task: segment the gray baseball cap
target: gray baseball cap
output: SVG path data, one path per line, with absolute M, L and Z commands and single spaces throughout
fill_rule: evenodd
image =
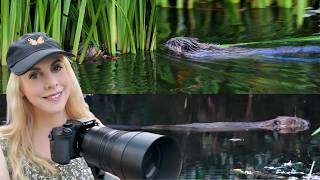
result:
M 51 38 L 45 33 L 41 32 L 35 32 L 29 33 L 24 35 L 11 44 L 8 50 L 7 55 L 7 63 L 9 70 L 19 76 L 25 73 L 35 65 L 47 57 L 54 54 L 62 54 L 69 57 L 75 56 L 70 52 L 64 51 L 59 45 L 58 43 Z

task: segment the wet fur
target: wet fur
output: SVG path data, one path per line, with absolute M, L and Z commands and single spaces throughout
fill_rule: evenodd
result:
M 109 125 L 108 126 L 112 128 L 126 130 L 134 130 L 167 131 L 190 132 L 231 132 L 238 131 L 259 130 L 263 130 L 274 131 L 280 133 L 295 133 L 309 129 L 310 125 L 309 121 L 296 117 L 284 116 L 280 116 L 273 119 L 264 121 L 256 122 L 223 122 L 201 123 L 182 124 L 172 125 L 155 125 L 145 126 Z
M 298 54 L 305 53 L 320 53 L 320 46 L 283 46 L 272 48 L 246 48 L 231 46 L 227 47 L 223 47 L 219 45 L 215 44 L 207 43 L 201 43 L 197 38 L 189 37 L 175 37 L 168 40 L 164 45 L 168 49 L 170 50 L 172 54 L 177 56 L 184 57 L 192 59 L 228 59 L 251 58 L 274 58 L 280 55 L 280 56 L 287 53 L 291 54 L 294 53 Z M 284 59 L 282 60 L 290 60 L 290 58 Z M 304 58 L 299 58 L 302 60 Z

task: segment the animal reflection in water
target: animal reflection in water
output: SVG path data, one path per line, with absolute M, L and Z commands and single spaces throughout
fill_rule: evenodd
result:
M 162 125 L 140 126 L 113 125 L 109 125 L 113 128 L 127 130 L 147 130 L 154 131 L 161 130 L 168 131 L 191 132 L 223 132 L 240 131 L 261 130 L 265 130 L 274 131 L 280 133 L 295 133 L 309 129 L 310 125 L 308 121 L 297 117 L 284 116 L 280 116 L 273 119 L 264 121 L 256 122 L 223 122 L 201 123 L 182 124 L 172 125 Z
M 315 60 L 320 58 L 307 58 L 313 54 L 320 54 L 320 46 L 313 46 L 309 45 L 305 46 L 283 46 L 271 48 L 245 48 L 233 46 L 227 47 L 223 47 L 219 45 L 215 44 L 207 43 L 201 43 L 197 38 L 189 37 L 175 37 L 170 39 L 165 43 L 165 47 L 170 50 L 171 54 L 176 56 L 185 57 L 191 59 L 199 59 L 197 60 L 206 59 L 228 59 L 251 58 L 257 58 L 261 59 L 265 58 L 269 59 L 292 60 L 300 60 L 302 61 Z M 306 58 L 299 56 L 304 55 L 308 56 Z M 290 57 L 294 54 L 297 56 Z M 290 55 L 287 58 L 286 55 Z

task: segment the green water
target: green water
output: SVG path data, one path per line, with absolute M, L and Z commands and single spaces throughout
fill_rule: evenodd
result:
M 319 16 L 304 18 L 304 23 L 298 26 L 293 10 L 287 9 L 266 9 L 245 11 L 238 14 L 239 18 L 232 18 L 229 12 L 222 10 L 199 9 L 187 10 L 179 10 L 168 8 L 159 8 L 158 31 L 158 51 L 151 53 L 139 53 L 135 55 L 121 55 L 117 61 L 105 61 L 98 63 L 89 63 L 79 66 L 79 78 L 85 93 L 149 93 L 153 94 L 162 93 L 283 93 L 320 93 L 320 68 L 319 56 L 312 56 L 313 62 L 271 59 L 267 60 L 259 59 L 243 59 L 211 60 L 204 62 L 194 62 L 171 56 L 162 44 L 171 37 L 180 36 L 190 36 L 199 38 L 203 42 L 209 42 L 221 44 L 230 44 L 250 42 L 260 42 L 259 46 L 267 47 L 297 45 L 320 45 L 320 41 L 285 42 L 264 44 L 263 42 L 290 38 L 311 36 L 319 32 L 318 24 Z M 288 56 L 308 58 L 298 54 Z M 250 48 L 257 46 L 251 44 Z
M 160 67 L 158 78 L 166 79 L 169 92 L 202 93 L 319 93 L 319 55 L 315 55 L 311 57 L 300 55 L 302 54 L 290 55 L 287 57 L 300 57 L 301 61 L 271 59 L 267 60 L 261 59 L 244 59 L 210 60 L 203 62 L 198 62 L 186 61 L 186 59 L 172 56 L 163 48 L 157 60 Z M 222 10 L 199 9 L 189 10 L 179 10 L 167 8 L 163 8 L 159 10 L 159 28 L 160 44 L 172 37 L 183 36 L 197 37 L 202 42 L 207 42 L 219 44 L 233 44 L 251 42 L 261 42 L 250 47 L 252 48 L 261 46 L 267 41 L 298 37 L 304 37 L 316 34 L 319 32 L 318 24 L 319 16 L 315 16 L 308 18 L 304 18 L 304 23 L 299 26 L 296 24 L 297 20 L 291 9 L 261 9 L 252 10 L 239 13 L 235 17 L 231 17 L 230 12 Z M 288 42 L 265 44 L 264 47 L 297 45 L 297 42 L 292 41 Z M 320 41 L 301 41 L 299 45 L 320 45 Z M 307 62 L 303 59 L 311 58 L 313 62 Z M 161 73 L 163 68 L 166 73 Z
M 144 93 L 152 94 L 163 93 L 287 93 L 320 93 L 320 68 L 319 55 L 308 57 L 300 54 L 288 55 L 288 57 L 300 57 L 302 61 L 283 60 L 271 59 L 267 60 L 261 59 L 243 59 L 209 60 L 205 62 L 194 62 L 171 56 L 169 52 L 163 48 L 163 43 L 171 37 L 182 36 L 198 37 L 201 42 L 206 42 L 222 44 L 231 44 L 251 42 L 258 42 L 258 44 L 247 46 L 251 48 L 258 47 L 286 46 L 293 45 L 320 45 L 319 41 L 308 41 L 272 43 L 263 43 L 273 40 L 311 36 L 319 33 L 319 15 L 304 18 L 302 25 L 297 24 L 297 17 L 292 9 L 257 9 L 231 14 L 226 10 L 220 9 L 216 10 L 206 9 L 180 10 L 169 8 L 158 8 L 158 50 L 154 52 L 139 52 L 135 55 L 127 54 L 119 55 L 117 60 L 97 60 L 93 62 L 86 62 L 80 65 L 74 64 L 75 70 L 84 92 L 93 94 L 100 93 L 116 94 L 121 93 L 125 94 Z M 6 67 L 2 67 L 0 91 L 4 94 L 8 76 Z M 312 58 L 312 62 L 303 61 L 303 58 Z

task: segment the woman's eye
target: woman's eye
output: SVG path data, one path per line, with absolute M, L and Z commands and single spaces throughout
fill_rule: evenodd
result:
M 56 72 L 60 71 L 62 68 L 63 67 L 59 65 L 55 65 L 53 68 L 53 71 Z
M 29 78 L 30 79 L 34 79 L 38 78 L 38 73 L 37 73 L 33 72 L 35 73 L 30 73 Z

